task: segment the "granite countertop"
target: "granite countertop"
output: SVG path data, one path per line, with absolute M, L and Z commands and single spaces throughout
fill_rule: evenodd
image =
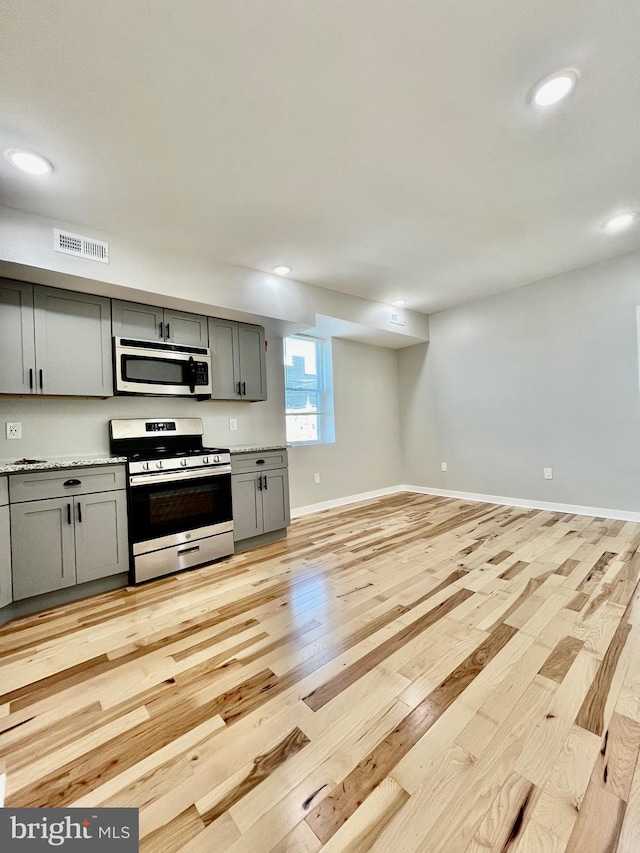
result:
M 287 445 L 282 443 L 281 444 L 267 445 L 250 445 L 231 447 L 229 452 L 232 454 L 236 454 L 254 452 L 261 452 L 281 450 L 287 450 Z
M 86 456 L 81 458 L 58 458 L 30 463 L 19 464 L 2 461 L 0 461 L 0 475 L 39 470 L 48 470 L 106 465 L 111 464 L 126 463 L 126 457 L 116 456 L 111 457 L 105 456 Z

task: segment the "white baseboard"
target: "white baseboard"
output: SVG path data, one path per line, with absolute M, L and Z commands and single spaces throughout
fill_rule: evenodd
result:
M 394 486 L 368 492 L 347 496 L 340 498 L 295 508 L 292 508 L 291 513 L 292 518 L 299 517 L 346 505 L 393 494 L 403 491 L 411 491 L 411 487 Z
M 394 491 L 404 491 L 452 498 L 464 500 L 490 503 L 532 509 L 539 509 L 548 511 L 636 522 L 640 521 L 640 512 L 636 512 L 607 508 L 540 501 L 510 497 L 443 490 L 420 486 L 406 485 L 401 485 Z
M 421 486 L 403 484 L 295 508 L 290 512 L 293 519 L 329 509 L 402 492 L 406 492 L 431 495 L 476 502 L 480 502 L 531 509 L 538 509 L 548 511 L 636 522 L 640 522 L 640 512 L 635 512 L 608 508 L 558 503 L 492 495 L 453 491 Z

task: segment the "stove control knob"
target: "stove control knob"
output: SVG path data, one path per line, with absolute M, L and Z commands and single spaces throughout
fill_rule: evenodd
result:
M 202 459 L 204 465 L 205 463 L 205 465 L 210 463 L 210 458 L 207 456 Z
M 220 462 L 220 458 L 219 455 L 215 455 L 213 459 L 214 463 L 218 463 Z
M 183 458 L 180 462 L 181 466 L 186 467 L 188 464 L 188 460 L 185 458 Z
M 144 462 L 142 466 L 144 470 L 149 470 L 150 468 L 150 463 L 148 462 Z
M 161 469 L 163 468 L 163 464 L 162 461 L 157 461 L 156 464 L 156 468 Z

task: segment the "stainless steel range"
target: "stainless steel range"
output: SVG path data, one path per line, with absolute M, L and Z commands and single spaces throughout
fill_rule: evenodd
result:
M 129 503 L 129 528 L 132 545 L 131 566 L 132 582 L 138 583 L 213 561 L 234 553 L 230 454 L 228 449 L 206 448 L 202 445 L 203 426 L 200 418 L 138 420 L 110 420 L 110 445 L 112 454 L 127 456 L 128 462 Z

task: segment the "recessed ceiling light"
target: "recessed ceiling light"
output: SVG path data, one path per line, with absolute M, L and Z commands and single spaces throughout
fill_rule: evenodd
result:
M 285 265 L 277 265 L 272 268 L 273 272 L 278 275 L 286 275 L 292 271 L 292 267 Z
M 41 175 L 53 171 L 53 167 L 51 163 L 43 157 L 35 153 L 19 149 L 9 149 L 5 151 L 5 155 L 14 165 L 22 170 L 31 174 Z
M 565 69 L 545 78 L 534 87 L 532 94 L 532 100 L 536 105 L 544 107 L 552 105 L 565 98 L 576 86 L 578 79 L 578 72 L 574 69 Z
M 406 299 L 396 299 L 398 300 L 394 300 L 391 304 L 396 307 L 401 307 L 405 305 L 407 301 Z
M 612 217 L 605 222 L 604 227 L 606 231 L 613 233 L 621 231 L 631 226 L 636 221 L 638 214 L 634 212 L 625 212 Z

